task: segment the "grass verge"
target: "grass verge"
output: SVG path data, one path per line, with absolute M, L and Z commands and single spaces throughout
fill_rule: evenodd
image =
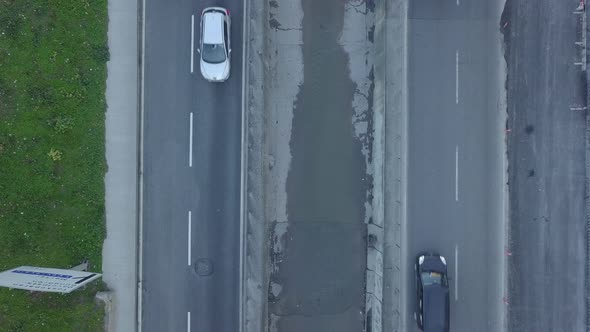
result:
M 107 0 L 0 0 L 0 271 L 23 265 L 68 268 L 88 257 L 91 271 L 100 271 L 102 246 L 105 234 L 104 223 L 104 174 L 106 169 L 104 132 L 106 63 L 109 57 L 107 43 Z M 94 301 L 94 294 L 103 287 L 99 282 L 71 294 L 31 293 L 25 291 L 0 288 L 0 331 L 102 331 L 104 309 Z

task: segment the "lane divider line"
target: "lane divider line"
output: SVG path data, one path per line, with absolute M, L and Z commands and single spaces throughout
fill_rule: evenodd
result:
M 456 51 L 456 88 L 455 99 L 457 105 L 459 102 L 459 53 L 460 52 Z
M 458 251 L 458 245 L 455 245 L 455 274 L 454 278 L 455 282 L 455 301 L 458 301 L 458 278 L 459 274 L 458 273 L 459 268 Z
M 190 121 L 189 128 L 189 167 L 192 167 L 193 151 L 193 112 L 190 113 L 190 118 L 189 123 Z
M 191 15 L 191 50 L 190 54 L 191 58 L 190 65 L 190 71 L 191 75 L 193 73 L 194 61 L 194 15 L 195 14 Z
M 187 313 L 187 332 L 190 332 L 191 330 L 191 313 L 189 310 Z
M 191 241 L 192 217 L 191 212 L 189 209 L 188 214 L 188 253 L 187 258 L 188 256 L 187 262 L 188 266 L 191 266 L 191 260 L 192 262 L 191 253 Z
M 459 199 L 459 190 L 458 186 L 459 178 L 459 153 L 459 148 L 460 147 L 456 146 L 455 157 L 455 199 L 458 203 Z

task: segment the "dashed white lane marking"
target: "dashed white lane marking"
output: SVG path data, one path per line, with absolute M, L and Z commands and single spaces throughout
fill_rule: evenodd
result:
M 458 254 L 458 245 L 455 245 L 455 274 L 454 278 L 455 282 L 455 301 L 458 301 L 458 271 L 459 267 Z
M 191 211 L 188 211 L 188 248 L 187 263 L 189 267 L 191 264 L 191 240 L 192 218 Z
M 190 57 L 191 55 L 190 66 L 190 72 L 193 73 L 193 72 L 194 63 L 193 65 L 194 60 L 194 15 L 195 14 L 191 15 L 191 52 Z
M 189 167 L 192 167 L 193 152 L 193 112 L 191 112 L 189 122 L 190 122 L 189 127 Z
M 459 186 L 458 188 L 459 182 L 459 163 L 458 165 L 459 159 L 459 148 L 460 147 L 456 146 L 455 157 L 455 200 L 458 201 L 459 201 Z
M 190 311 L 188 312 L 187 313 L 187 332 L 190 332 L 191 330 L 191 315 Z
M 456 51 L 456 91 L 455 95 L 456 103 L 457 105 L 459 102 L 459 53 L 460 52 Z

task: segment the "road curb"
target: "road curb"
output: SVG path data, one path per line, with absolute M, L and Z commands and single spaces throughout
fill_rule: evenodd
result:
M 590 262 L 589 260 L 590 254 L 590 182 L 590 116 L 587 112 L 586 116 L 585 159 L 586 163 L 585 168 L 586 176 L 585 183 L 586 207 L 585 205 L 586 215 L 586 235 L 585 233 L 586 241 L 586 266 L 585 270 L 586 276 L 585 287 L 586 301 L 586 331 L 590 332 Z M 590 92 L 589 97 L 590 99 Z
M 403 273 L 403 232 L 405 228 L 406 148 L 407 107 L 406 94 L 406 26 L 407 0 L 397 0 L 390 2 L 375 2 L 375 18 L 374 41 L 375 49 L 373 105 L 374 127 L 373 154 L 384 156 L 374 160 L 374 170 L 373 205 L 374 215 L 368 227 L 366 289 L 366 332 L 399 331 L 401 327 L 401 301 Z
M 242 146 L 240 208 L 240 245 L 239 326 L 239 332 L 257 332 L 266 330 L 265 318 L 266 308 L 266 278 L 265 262 L 267 255 L 266 246 L 267 240 L 263 204 L 263 177 L 262 173 L 263 157 L 262 146 L 263 142 L 264 104 L 265 99 L 264 88 L 266 33 L 265 26 L 268 1 L 262 0 L 244 0 L 244 34 L 242 112 Z
M 586 253 L 585 272 L 586 316 L 585 318 L 586 326 L 586 331 L 590 332 L 590 114 L 586 108 L 585 121 L 586 119 L 585 146 L 585 202 L 586 242 L 585 255 Z M 586 105 L 583 105 L 587 107 L 590 100 L 590 90 L 587 83 L 590 79 L 590 75 L 586 69 L 585 75 L 586 79 Z M 586 47 L 590 42 L 590 28 L 585 24 L 586 29 L 585 34 L 586 39 L 584 42 Z M 586 9 L 583 17 L 587 22 L 590 18 L 590 14 Z M 588 62 L 588 52 L 583 52 L 586 62 Z
M 375 45 L 382 45 L 381 54 L 376 50 L 376 57 L 381 62 L 375 62 L 375 106 L 378 102 L 377 98 L 382 98 L 382 111 L 375 110 L 375 115 L 383 116 L 383 145 L 382 150 L 385 156 L 383 174 L 383 206 L 384 210 L 382 244 L 383 263 L 382 306 L 382 317 L 383 331 L 406 331 L 406 315 L 403 304 L 406 299 L 406 278 L 407 266 L 405 257 L 406 247 L 406 233 L 407 151 L 407 128 L 408 124 L 407 103 L 407 21 L 408 0 L 394 0 L 376 4 L 376 12 Z
M 386 56 L 387 52 L 386 47 L 386 6 L 386 2 L 377 2 L 375 6 L 374 13 L 375 17 L 374 28 L 374 65 L 373 70 L 374 74 L 373 105 L 373 138 L 372 149 L 374 157 L 372 161 L 373 172 L 372 205 L 373 214 L 367 226 L 367 264 L 365 274 L 365 332 L 383 332 L 383 320 L 382 316 L 383 302 L 383 266 L 385 210 L 384 203 L 384 188 L 385 128 L 386 96 L 386 80 L 385 69 L 387 65 Z

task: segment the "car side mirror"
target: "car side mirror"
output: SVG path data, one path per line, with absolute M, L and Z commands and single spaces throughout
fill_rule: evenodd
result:
M 229 53 L 231 53 L 231 49 L 229 49 Z

